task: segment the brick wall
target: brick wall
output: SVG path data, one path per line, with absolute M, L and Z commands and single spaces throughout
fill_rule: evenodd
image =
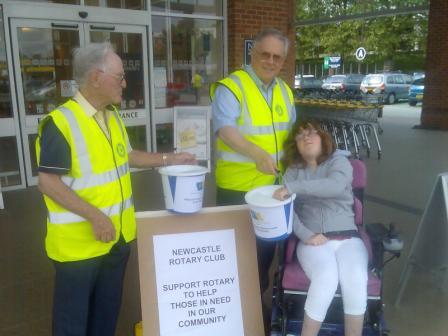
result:
M 265 27 L 272 27 L 278 29 L 288 36 L 290 43 L 290 47 L 287 59 L 281 73 L 281 77 L 292 86 L 295 69 L 295 38 L 294 15 L 294 0 L 228 0 L 228 68 L 230 72 L 240 68 L 244 61 L 244 40 L 254 38 L 257 32 Z
M 448 130 L 448 40 L 446 35 L 448 30 L 448 0 L 430 0 L 428 41 L 427 48 L 426 72 L 425 89 L 422 113 L 421 118 L 421 126 L 425 128 L 439 128 Z

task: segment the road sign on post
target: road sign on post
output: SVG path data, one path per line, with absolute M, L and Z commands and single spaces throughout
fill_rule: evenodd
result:
M 360 47 L 356 50 L 355 55 L 355 56 L 358 61 L 363 61 L 366 56 L 366 52 L 365 48 L 361 47 Z
M 324 59 L 324 69 L 328 69 L 329 67 L 329 56 L 325 56 Z

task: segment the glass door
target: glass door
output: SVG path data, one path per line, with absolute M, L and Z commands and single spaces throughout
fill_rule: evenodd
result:
M 27 181 L 28 185 L 37 184 L 37 165 L 35 153 L 35 141 L 37 137 L 37 130 L 38 122 L 49 112 L 72 96 L 76 91 L 76 84 L 72 78 L 72 68 L 71 53 L 73 48 L 80 46 L 80 37 L 83 28 L 81 24 L 70 22 L 35 20 L 24 20 L 19 19 L 11 21 L 11 33 L 18 94 L 18 102 Z
M 38 123 L 44 116 L 76 93 L 77 85 L 72 76 L 72 49 L 88 43 L 108 41 L 112 43 L 123 60 L 127 86 L 124 92 L 123 100 L 119 108 L 128 132 L 132 147 L 136 149 L 148 150 L 151 146 L 150 135 L 149 106 L 147 41 L 146 28 L 141 26 L 114 25 L 101 23 L 62 22 L 58 21 L 14 19 L 11 23 L 11 31 L 15 69 L 17 79 L 20 126 L 23 142 L 26 176 L 28 185 L 33 185 L 37 183 L 37 165 L 35 153 L 35 145 Z
M 151 144 L 150 138 L 151 130 L 149 116 L 148 61 L 146 27 L 107 24 L 99 23 L 90 23 L 85 26 L 86 42 L 103 42 L 108 41 L 113 45 L 117 53 L 122 59 L 126 77 L 126 87 L 123 93 L 123 99 L 119 108 L 121 116 L 124 121 L 131 144 L 132 148 L 142 150 L 151 150 Z
M 14 84 L 11 80 L 7 55 L 7 48 L 5 32 L 5 26 L 3 18 L 3 9 L 0 4 L 0 186 L 2 190 L 16 189 L 25 185 L 23 160 L 19 132 L 19 124 L 18 120 L 17 109 L 11 88 Z

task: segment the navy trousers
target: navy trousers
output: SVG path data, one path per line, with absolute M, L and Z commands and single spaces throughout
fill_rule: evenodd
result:
M 129 256 L 130 248 L 121 235 L 119 240 L 106 255 L 85 260 L 72 262 L 54 262 L 56 273 L 54 291 L 53 314 L 53 336 L 114 336 L 121 303 L 123 283 L 126 266 Z

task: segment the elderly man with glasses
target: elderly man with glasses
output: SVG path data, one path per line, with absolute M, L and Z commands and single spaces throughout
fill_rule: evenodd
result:
M 123 123 L 115 106 L 120 104 L 126 83 L 122 61 L 109 43 L 89 44 L 75 50 L 73 62 L 74 78 L 79 85 L 79 90 L 74 97 L 52 111 L 39 125 L 36 147 L 38 166 L 38 186 L 43 195 L 48 212 L 47 221 L 46 250 L 55 267 L 54 301 L 53 308 L 53 336 L 113 336 L 120 308 L 124 275 L 130 249 L 129 243 L 137 237 L 129 167 L 154 167 L 171 164 L 195 163 L 195 157 L 186 153 L 149 153 L 132 149 Z
M 288 50 L 289 41 L 279 30 L 269 28 L 261 31 L 256 35 L 251 54 L 251 65 L 236 71 L 211 86 L 213 125 L 216 138 L 216 148 L 217 158 L 216 165 L 217 205 L 243 204 L 245 193 L 254 188 L 275 183 L 281 169 L 279 162 L 283 152 L 283 143 L 296 117 L 292 91 L 284 81 L 277 77 L 284 63 Z M 268 272 L 274 255 L 275 243 L 257 239 L 257 249 L 261 291 L 264 292 L 269 286 Z M 265 324 L 268 317 L 264 308 Z

